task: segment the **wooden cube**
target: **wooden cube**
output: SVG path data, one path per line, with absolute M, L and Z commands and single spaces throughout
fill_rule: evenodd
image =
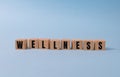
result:
M 57 50 L 61 49 L 61 41 L 57 39 L 53 39 L 55 40 L 50 40 L 50 49 L 52 49 L 55 50 L 53 49 Z
M 15 45 L 16 49 L 27 49 L 27 39 L 19 39 L 15 41 Z
M 42 49 L 49 49 L 50 47 L 50 39 L 40 39 L 38 40 L 39 46 L 39 48 Z
M 94 41 L 95 43 L 95 50 L 105 50 L 105 40 L 98 40 Z
M 84 50 L 94 50 L 94 41 L 90 40 L 85 40 L 83 44 L 84 45 L 83 49 L 84 47 Z
M 70 49 L 70 40 L 68 39 L 64 39 L 61 41 L 62 45 L 61 48 L 64 49 Z
M 38 39 L 34 38 L 36 39 L 29 39 L 29 48 L 36 49 L 38 49 Z
M 81 40 L 75 39 L 77 40 L 72 40 L 72 49 L 77 50 L 81 50 L 82 48 L 82 40 Z

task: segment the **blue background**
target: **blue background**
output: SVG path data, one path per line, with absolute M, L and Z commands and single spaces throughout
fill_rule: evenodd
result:
M 0 0 L 0 77 L 120 77 L 120 44 L 120 34 L 119 36 L 120 30 L 120 1 L 118 0 L 42 0 L 15 0 Z M 59 50 L 61 51 L 53 50 L 35 50 L 37 49 L 31 50 L 15 50 L 15 40 L 21 38 L 46 38 L 57 39 L 55 38 L 61 39 L 65 38 L 74 39 L 81 39 L 85 40 L 90 39 L 105 39 L 107 43 L 106 44 L 107 50 L 103 51 L 89 51 L 79 50 L 75 51 L 71 50 Z

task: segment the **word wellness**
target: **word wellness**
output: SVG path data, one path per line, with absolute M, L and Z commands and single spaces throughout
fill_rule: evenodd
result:
M 69 50 L 105 50 L 105 41 L 103 40 L 83 40 L 75 39 L 77 40 L 62 39 L 63 40 L 55 39 L 42 39 L 38 38 L 40 39 L 18 39 L 15 41 L 15 45 L 16 49 L 45 49 L 60 50 L 64 49 Z

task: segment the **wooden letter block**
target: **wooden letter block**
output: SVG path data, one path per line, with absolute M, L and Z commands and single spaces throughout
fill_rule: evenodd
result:
M 50 49 L 54 49 L 58 50 L 61 49 L 61 41 L 57 39 L 55 40 L 50 40 Z
M 63 39 L 62 42 L 62 49 L 70 49 L 70 40 L 67 39 Z
M 91 40 L 85 40 L 84 43 L 84 50 L 94 50 L 94 42 Z
M 17 39 L 15 43 L 16 49 L 27 49 L 27 39 L 19 39 L 18 40 Z
M 82 40 L 72 40 L 72 49 L 77 50 L 75 49 L 80 50 L 82 49 Z
M 105 50 L 105 40 L 98 40 L 94 41 L 95 43 L 95 50 Z
M 50 47 L 50 39 L 39 39 L 39 48 L 42 49 L 49 49 Z
M 38 48 L 38 39 L 29 39 L 29 48 L 36 49 Z

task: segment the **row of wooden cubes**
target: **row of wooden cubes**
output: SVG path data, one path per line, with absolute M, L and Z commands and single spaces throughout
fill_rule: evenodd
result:
M 47 49 L 58 50 L 65 49 L 80 50 L 105 50 L 105 40 L 77 40 L 79 39 L 75 40 L 63 39 L 62 40 L 56 39 L 18 39 L 18 41 L 17 39 L 15 43 L 16 49 Z

